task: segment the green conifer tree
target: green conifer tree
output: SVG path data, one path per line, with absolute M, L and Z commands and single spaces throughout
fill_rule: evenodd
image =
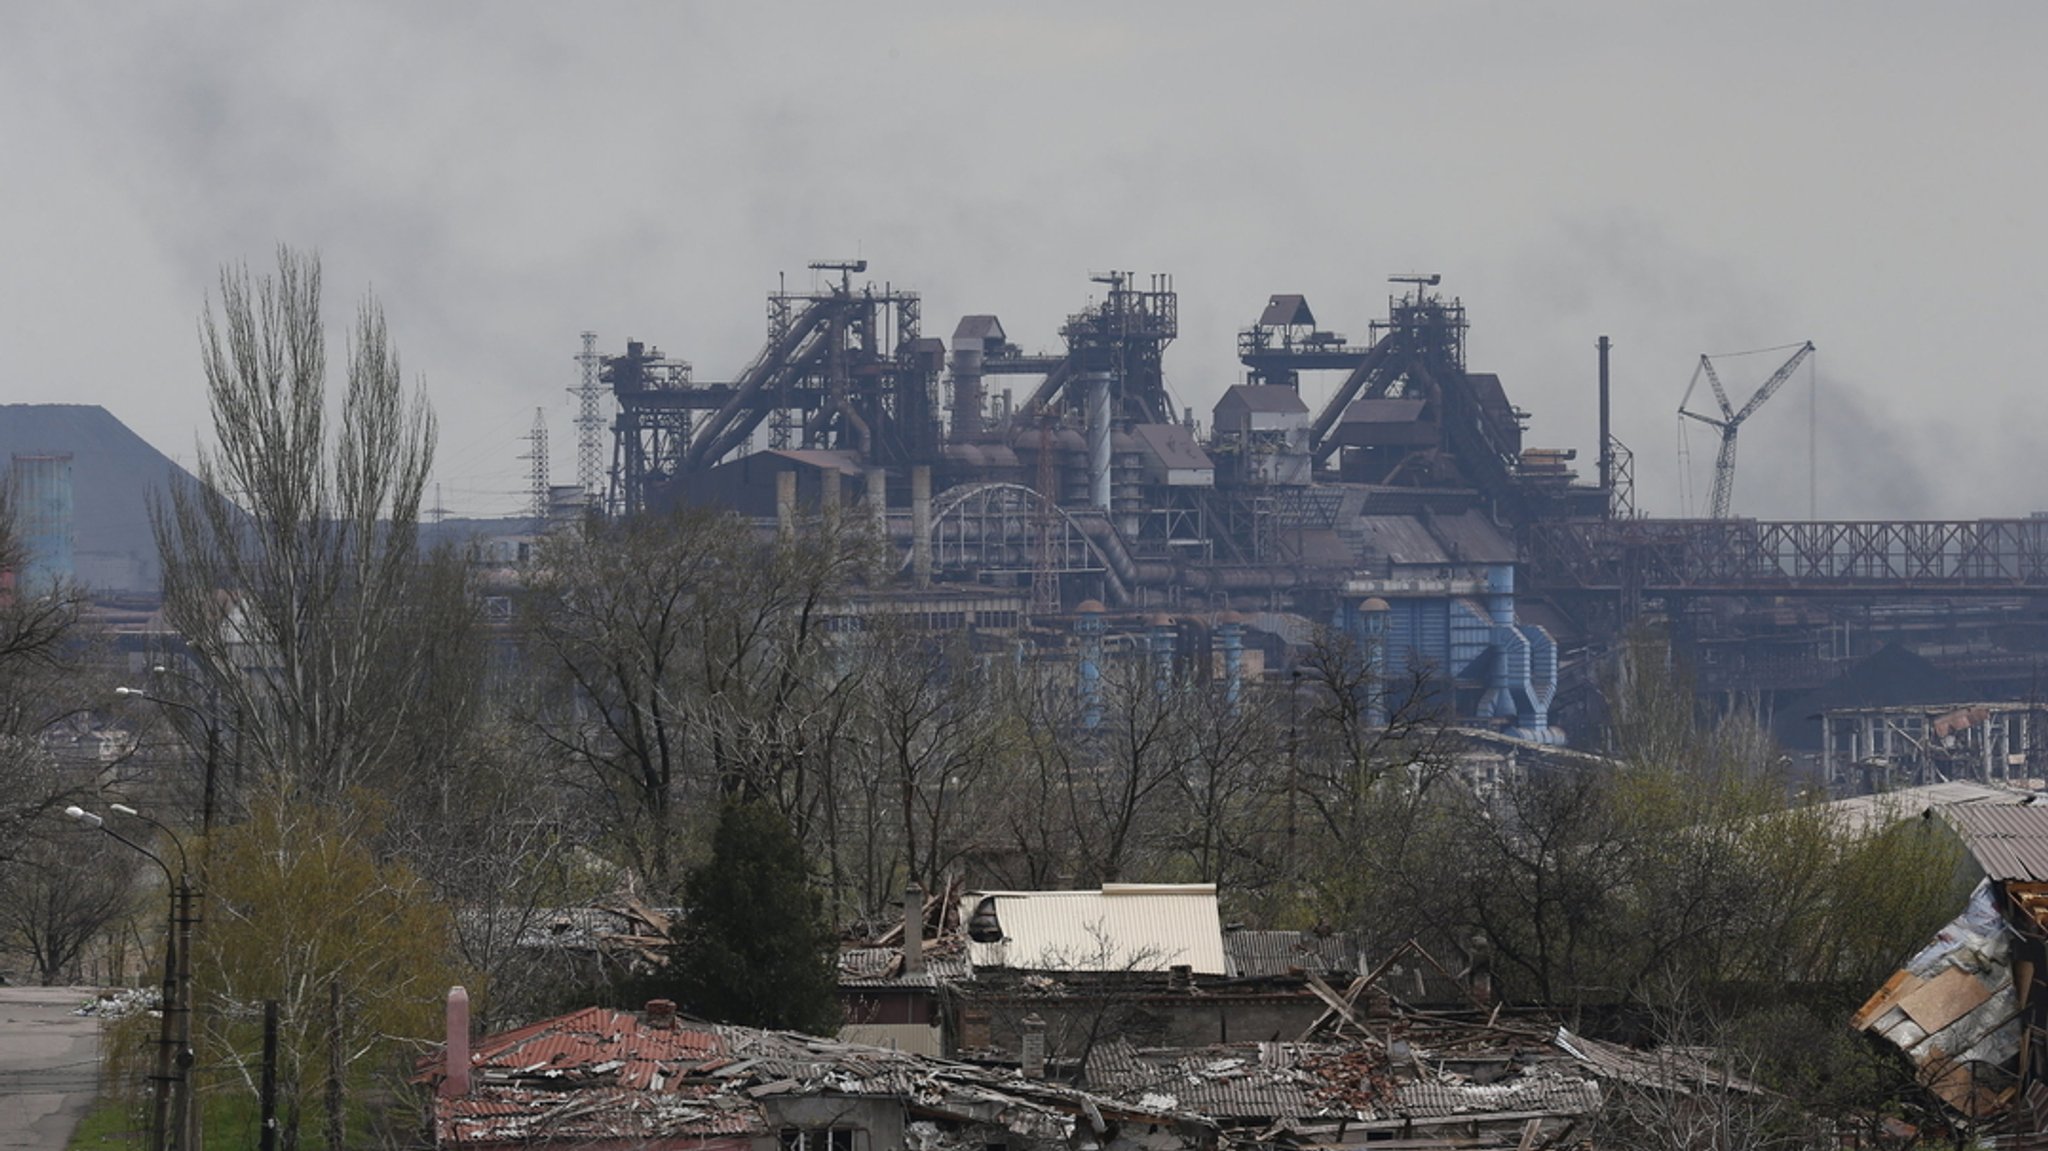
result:
M 808 882 L 800 846 L 784 817 L 767 804 L 756 801 L 727 802 L 715 832 L 710 860 L 687 875 L 684 915 L 675 932 L 666 986 L 683 1010 L 713 1021 L 830 1035 L 839 1028 L 843 1016 L 836 997 L 836 938 L 823 916 L 822 901 Z

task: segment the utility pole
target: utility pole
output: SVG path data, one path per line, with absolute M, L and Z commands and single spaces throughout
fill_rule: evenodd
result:
M 277 1091 L 277 1053 L 279 1026 L 279 1002 L 273 999 L 265 1001 L 262 1074 L 260 1091 L 261 1121 L 259 1140 L 259 1151 L 277 1151 L 277 1122 L 276 1113 Z
M 336 1149 L 343 1148 L 344 1124 L 342 1007 L 342 993 L 339 980 L 335 978 L 328 983 L 328 1060 L 326 1090 L 326 1129 L 327 1147 Z
M 177 1047 L 176 1056 L 179 1087 L 174 1114 L 175 1137 L 171 1145 L 186 1151 L 197 1151 L 201 1143 L 199 1133 L 201 1113 L 194 1100 L 196 1054 L 192 1044 L 191 944 L 194 915 L 194 893 L 187 876 L 181 875 L 177 886 L 175 925 L 177 933 L 177 970 L 176 987 Z
M 191 1105 L 193 1055 L 190 1043 L 189 1005 L 190 969 L 189 957 L 192 904 L 189 861 L 181 841 L 168 827 L 126 805 L 113 804 L 115 813 L 144 819 L 164 834 L 178 852 L 181 866 L 175 875 L 161 856 L 106 825 L 105 818 L 74 805 L 65 808 L 64 816 L 105 834 L 151 860 L 163 872 L 171 896 L 161 1003 L 161 1025 L 155 1069 L 151 1077 L 155 1085 L 148 1135 L 150 1151 L 167 1151 L 174 1146 L 189 1151 L 198 1144 L 187 1126 L 197 1127 L 198 1108 Z M 175 1111 L 171 1102 L 174 1091 L 177 1097 Z

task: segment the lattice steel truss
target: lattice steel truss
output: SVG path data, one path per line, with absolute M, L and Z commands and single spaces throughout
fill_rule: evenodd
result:
M 1554 591 L 1727 594 L 1977 593 L 2048 592 L 2048 519 L 1950 521 L 1793 521 L 1632 519 L 1549 522 L 1528 526 L 1521 537 L 1532 583 Z

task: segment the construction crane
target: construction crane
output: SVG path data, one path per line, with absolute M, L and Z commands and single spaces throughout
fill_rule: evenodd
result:
M 1740 410 L 1734 408 L 1709 356 L 1703 354 L 1679 408 L 1679 414 L 1717 429 L 1720 436 L 1709 515 L 1713 519 L 1726 519 L 1729 514 L 1736 458 L 1737 435 L 1741 424 L 1765 403 L 1815 350 L 1814 344 L 1810 341 L 1804 343 L 1759 387 Z M 1708 381 L 1719 408 L 1719 417 L 1691 410 L 1690 402 L 1702 376 Z

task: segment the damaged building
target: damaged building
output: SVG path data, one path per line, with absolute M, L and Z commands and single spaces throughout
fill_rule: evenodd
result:
M 1851 1024 L 1897 1048 L 1914 1064 L 1920 1081 L 1958 1115 L 1989 1130 L 2048 1137 L 2048 811 L 2021 795 L 2016 802 L 1965 802 L 1930 808 L 1924 817 L 1953 834 L 1968 854 L 1962 885 L 1971 892 L 1958 915 L 1893 975 L 1856 1013 Z
M 1194 1046 L 1299 1037 L 1329 1019 L 1341 987 L 1356 987 L 1369 969 L 1374 1003 L 1469 1008 L 1486 1001 L 1486 975 L 1463 960 L 1446 966 L 1412 943 L 1369 967 L 1354 938 L 1345 932 L 1251 930 L 1221 921 L 1213 884 L 1110 884 L 1094 890 L 909 892 L 905 907 L 922 907 L 924 915 L 839 954 L 839 997 L 848 1017 L 840 1038 L 1019 1067 L 1029 1060 L 1056 1077 L 1077 1075 L 1093 1046 L 1114 1036 L 1146 1046 Z
M 589 1008 L 469 1043 L 466 997 L 459 988 L 450 997 L 449 1039 L 442 1056 L 426 1063 L 417 1081 L 431 1088 L 430 1121 L 434 1147 L 493 1151 L 551 1147 L 645 1151 L 955 1151 L 1095 1148 L 1099 1151 L 1196 1151 L 1217 1146 L 1214 1124 L 1189 1112 L 1143 1106 L 1013 1074 L 799 1034 L 706 1024 L 680 1019 L 669 1002 L 651 1001 L 644 1013 Z

